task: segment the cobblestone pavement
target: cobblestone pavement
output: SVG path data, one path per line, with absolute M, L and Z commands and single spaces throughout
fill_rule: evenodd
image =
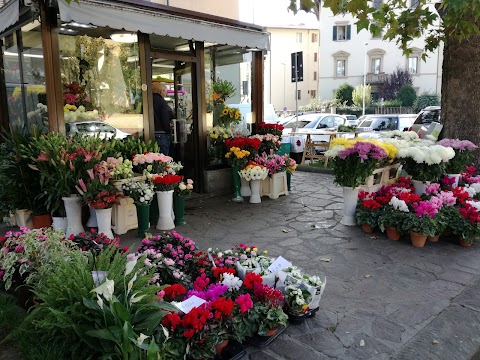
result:
M 463 248 L 452 241 L 429 243 L 423 248 L 413 248 L 408 239 L 389 241 L 382 233 L 364 234 L 359 227 L 347 227 L 340 224 L 343 202 L 341 189 L 333 184 L 333 176 L 324 174 L 298 172 L 293 176 L 291 193 L 276 200 L 262 198 L 262 204 L 234 203 L 227 197 L 191 199 L 187 202 L 186 217 L 188 224 L 177 228 L 178 232 L 193 239 L 201 250 L 210 247 L 228 248 L 240 242 L 256 245 L 261 249 L 267 249 L 272 257 L 281 255 L 311 274 L 323 274 L 328 278 L 320 309 L 315 318 L 309 319 L 303 325 L 291 326 L 266 349 L 249 348 L 243 359 L 261 360 L 282 359 L 469 359 L 475 355 L 480 346 L 480 245 L 476 244 L 471 248 Z M 131 242 L 135 234 L 131 232 L 122 237 L 127 244 Z

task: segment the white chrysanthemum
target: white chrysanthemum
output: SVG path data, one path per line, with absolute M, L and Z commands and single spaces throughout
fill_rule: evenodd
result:
M 345 149 L 342 145 L 337 145 L 333 147 L 332 148 L 325 152 L 325 156 L 333 158 L 337 157 L 339 152 Z

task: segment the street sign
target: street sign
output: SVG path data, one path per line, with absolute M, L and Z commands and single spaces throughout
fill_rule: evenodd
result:
M 291 56 L 291 62 L 292 66 L 291 67 L 292 69 L 291 82 L 298 82 L 303 81 L 303 52 L 299 51 L 301 52 L 292 53 Z

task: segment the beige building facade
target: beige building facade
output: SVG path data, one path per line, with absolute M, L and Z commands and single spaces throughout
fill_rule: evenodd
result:
M 239 0 L 223 0 L 221 1 L 215 0 L 151 0 L 152 2 L 173 7 L 199 12 L 206 14 L 237 20 L 239 20 Z

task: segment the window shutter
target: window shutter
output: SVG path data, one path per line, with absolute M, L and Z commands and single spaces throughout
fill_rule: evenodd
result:
M 346 30 L 346 40 L 350 40 L 351 38 L 351 25 L 347 25 Z
M 333 41 L 337 41 L 337 26 L 333 26 Z

